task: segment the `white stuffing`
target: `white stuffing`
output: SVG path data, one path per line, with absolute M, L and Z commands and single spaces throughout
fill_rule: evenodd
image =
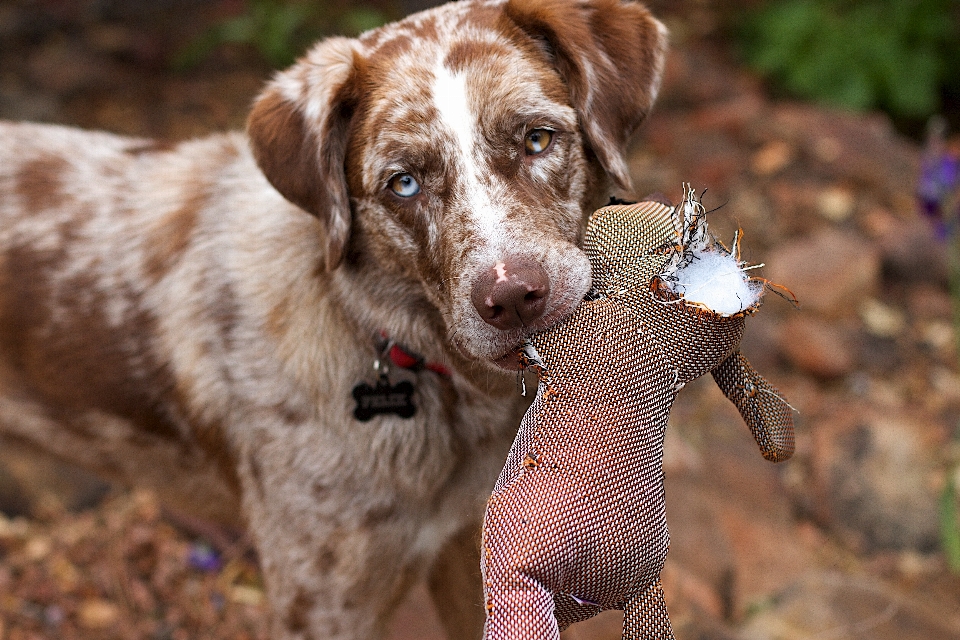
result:
M 732 251 L 727 251 L 708 231 L 705 211 L 690 185 L 685 185 L 684 201 L 681 206 L 676 208 L 680 244 L 665 268 L 662 278 L 668 289 L 680 296 L 687 304 L 696 304 L 726 316 L 737 314 L 758 305 L 764 287 L 759 281 L 751 279 L 746 272 L 753 267 L 746 267 L 738 260 L 739 250 L 739 233 L 735 236 Z
M 722 315 L 732 315 L 748 309 L 757 303 L 762 289 L 750 284 L 748 277 L 733 255 L 717 249 L 697 251 L 688 256 L 689 261 L 678 269 L 668 283 L 673 292 L 681 296 L 689 303 L 698 303 Z

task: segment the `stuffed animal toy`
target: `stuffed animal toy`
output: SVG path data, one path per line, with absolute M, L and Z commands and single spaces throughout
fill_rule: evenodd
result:
M 682 205 L 673 208 L 655 202 L 610 205 L 593 213 L 583 244 L 592 266 L 593 289 L 570 318 L 531 339 L 522 349 L 521 361 L 539 373 L 538 393 L 527 413 L 488 503 L 483 525 L 482 566 L 487 614 L 485 640 L 556 640 L 563 628 L 608 609 L 624 610 L 623 639 L 674 638 L 659 578 L 668 548 L 662 465 L 664 436 L 670 410 L 678 391 L 687 383 L 709 371 L 750 428 L 765 458 L 777 462 L 791 457 L 794 445 L 791 406 L 749 364 L 738 350 L 746 316 L 757 309 L 768 281 L 749 277 L 739 258 L 739 232 L 730 251 L 711 237 L 707 229 L 705 211 L 688 187 Z

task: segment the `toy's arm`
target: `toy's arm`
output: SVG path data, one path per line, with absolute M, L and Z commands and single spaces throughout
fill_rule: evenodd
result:
M 761 450 L 763 457 L 776 463 L 789 459 L 794 451 L 794 434 L 792 409 L 777 389 L 768 383 L 750 364 L 740 352 L 736 351 L 717 366 L 711 372 L 719 387 L 734 404 L 750 429 Z

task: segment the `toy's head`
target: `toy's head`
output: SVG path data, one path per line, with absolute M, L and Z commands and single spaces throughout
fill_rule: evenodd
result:
M 613 204 L 594 212 L 589 223 L 583 247 L 592 264 L 593 284 L 589 296 L 573 319 L 531 339 L 535 360 L 547 370 L 564 371 L 598 366 L 583 355 L 590 352 L 598 337 L 580 329 L 572 331 L 577 314 L 594 313 L 592 306 L 601 306 L 627 312 L 634 318 L 622 335 L 605 337 L 618 342 L 613 351 L 639 348 L 656 351 L 658 361 L 673 370 L 676 388 L 710 371 L 721 388 L 739 410 L 768 460 L 783 461 L 792 455 L 794 444 L 791 408 L 778 392 L 755 372 L 738 350 L 747 317 L 759 308 L 764 291 L 772 286 L 761 278 L 752 278 L 739 255 L 739 232 L 728 250 L 708 233 L 705 212 L 691 189 L 680 206 L 672 207 L 656 202 L 633 204 Z

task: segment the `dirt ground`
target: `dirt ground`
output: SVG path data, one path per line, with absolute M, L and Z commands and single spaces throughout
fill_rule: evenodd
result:
M 917 211 L 914 194 L 921 150 L 918 143 L 899 134 L 882 114 L 851 114 L 775 98 L 763 83 L 740 66 L 721 33 L 719 2 L 655 3 L 673 32 L 673 47 L 661 96 L 631 155 L 637 197 L 658 191 L 678 200 L 684 181 L 704 190 L 712 227 L 726 240 L 742 227 L 745 257 L 766 277 L 790 288 L 802 302 L 799 311 L 772 294 L 748 326 L 743 351 L 797 408 L 798 450 L 794 460 L 775 466 L 763 461 L 734 408 L 707 379 L 684 388 L 672 416 L 666 444 L 666 489 L 672 544 L 663 578 L 677 637 L 734 640 L 960 638 L 960 576 L 950 571 L 941 547 L 941 533 L 959 525 L 946 519 L 950 482 L 960 483 L 960 384 L 948 286 L 947 250 Z M 78 469 L 0 449 L 0 640 L 265 638 L 263 593 L 255 557 L 244 542 L 164 509 L 150 493 L 105 485 Z M 0 1 L 0 117 L 54 122 L 178 140 L 214 130 L 242 127 L 247 107 L 271 68 L 246 47 L 225 46 L 189 70 L 169 71 L 169 60 L 207 25 L 237 12 L 237 1 Z M 440 624 L 422 585 L 413 589 L 391 626 L 391 639 L 441 639 Z M 566 631 L 565 640 L 619 638 L 619 615 L 608 613 Z

